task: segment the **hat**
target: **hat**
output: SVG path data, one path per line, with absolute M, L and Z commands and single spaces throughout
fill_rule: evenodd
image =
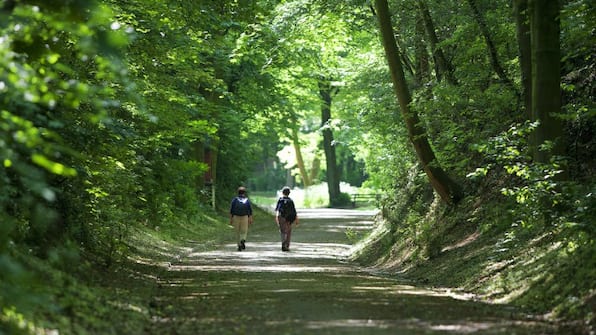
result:
M 282 193 L 286 195 L 290 194 L 290 187 L 286 186 L 285 185 L 282 189 Z

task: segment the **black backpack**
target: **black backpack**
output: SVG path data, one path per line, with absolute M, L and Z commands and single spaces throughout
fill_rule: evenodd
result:
M 289 222 L 293 222 L 296 218 L 297 214 L 296 211 L 295 206 L 292 199 L 285 197 L 281 197 L 280 200 L 282 202 L 280 208 L 279 213 L 280 211 L 280 216 L 285 218 L 285 220 Z
M 248 198 L 244 197 L 236 197 L 236 198 L 233 205 L 232 214 L 239 216 L 249 215 L 249 202 Z

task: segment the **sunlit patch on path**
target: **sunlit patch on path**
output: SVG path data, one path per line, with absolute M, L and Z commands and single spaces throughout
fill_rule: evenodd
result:
M 404 283 L 394 279 L 375 275 L 347 262 L 351 247 L 345 233 L 347 229 L 364 232 L 372 228 L 374 212 L 322 209 L 301 211 L 301 225 L 294 230 L 290 252 L 281 252 L 278 234 L 271 220 L 258 220 L 251 229 L 246 250 L 238 252 L 234 243 L 222 245 L 216 250 L 204 252 L 189 252 L 185 258 L 165 266 L 156 294 L 151 333 L 158 334 L 441 334 L 541 334 L 549 326 L 527 320 L 506 306 L 488 305 L 460 298 L 455 299 L 445 290 L 435 290 Z
M 329 243 L 292 243 L 292 252 L 280 252 L 278 243 L 264 242 L 250 243 L 247 250 L 240 252 L 235 251 L 235 244 L 224 245 L 222 250 L 207 252 L 193 253 L 189 255 L 189 259 L 183 263 L 171 266 L 171 271 L 214 271 L 259 272 L 339 272 L 353 270 L 350 266 L 341 262 L 347 257 L 350 249 L 348 245 Z

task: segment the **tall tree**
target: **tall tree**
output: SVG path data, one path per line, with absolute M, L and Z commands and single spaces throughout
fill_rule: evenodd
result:
M 514 0 L 513 3 L 514 16 L 516 24 L 516 34 L 518 43 L 521 78 L 521 93 L 527 118 L 527 119 L 531 119 L 532 111 L 532 73 L 531 50 L 531 43 L 530 28 L 528 12 L 528 0 Z
M 291 127 L 291 139 L 295 154 L 296 161 L 302 181 L 304 187 L 306 188 L 312 185 L 312 179 L 307 170 L 302 153 L 300 142 L 299 131 L 298 126 L 293 126 L 295 127 Z
M 416 24 L 415 29 L 416 35 L 420 38 L 416 38 L 415 43 L 416 60 L 415 61 L 415 70 L 416 78 L 419 83 L 424 83 L 430 80 L 430 69 L 429 64 L 430 64 L 426 45 L 425 45 L 423 36 L 425 35 L 424 30 L 424 20 L 420 12 L 416 16 Z
M 453 85 L 458 84 L 454 74 L 454 68 L 450 61 L 448 60 L 439 44 L 440 42 L 436 32 L 433 20 L 425 0 L 417 0 L 417 5 L 421 15 L 433 55 L 436 67 L 436 74 L 439 81 L 444 77 L 447 81 L 449 83 Z
M 326 160 L 326 172 L 330 205 L 335 207 L 338 203 L 340 192 L 340 178 L 337 163 L 336 153 L 332 130 L 329 124 L 331 120 L 331 105 L 334 94 L 337 94 L 338 88 L 333 86 L 328 78 L 322 77 L 318 81 L 319 93 L 321 100 L 321 127 L 323 135 L 323 144 Z
M 493 69 L 502 82 L 512 87 L 514 86 L 512 82 L 507 75 L 499 60 L 497 49 L 493 40 L 491 33 L 484 17 L 478 7 L 477 0 L 468 0 L 468 4 L 472 10 L 473 16 L 475 20 L 479 27 L 480 31 L 484 38 L 486 43 L 487 47 L 489 53 L 490 63 Z
M 553 155 L 559 155 L 563 154 L 561 139 L 563 131 L 561 119 L 557 116 L 561 111 L 561 78 L 560 27 L 559 16 L 560 10 L 558 0 L 530 0 L 531 45 L 532 49 L 531 57 L 532 63 L 532 120 L 539 121 L 539 125 L 535 132 L 534 141 L 534 157 L 537 162 L 548 162 Z M 554 142 L 553 151 L 541 150 L 540 146 L 548 142 Z
M 441 167 L 430 145 L 424 128 L 415 109 L 411 106 L 411 97 L 400 60 L 400 52 L 396 43 L 391 22 L 391 17 L 388 5 L 387 0 L 377 0 L 375 1 L 382 40 L 393 83 L 393 86 L 408 133 L 409 138 L 412 143 L 421 164 L 430 182 L 434 189 L 445 202 L 451 204 L 458 202 L 462 196 L 460 187 L 451 179 Z

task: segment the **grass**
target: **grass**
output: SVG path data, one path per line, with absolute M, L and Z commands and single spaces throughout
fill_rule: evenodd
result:
M 417 222 L 408 221 L 379 223 L 376 231 L 372 233 L 367 241 L 360 243 L 355 259 L 365 265 L 373 265 L 398 278 L 435 287 L 441 287 L 464 294 L 471 294 L 477 299 L 495 304 L 510 303 L 531 313 L 542 314 L 553 321 L 562 320 L 561 325 L 581 334 L 596 326 L 594 309 L 596 305 L 596 251 L 593 243 L 585 243 L 581 247 L 571 246 L 567 241 L 578 240 L 563 233 L 562 228 L 542 227 L 529 228 L 515 225 L 510 215 L 502 215 L 503 200 L 469 197 L 455 209 L 432 210 L 429 205 L 426 215 L 415 213 L 418 218 Z M 414 227 L 425 227 L 428 232 L 423 234 Z M 435 254 L 428 252 L 432 247 L 438 250 Z
M 78 334 L 146 334 L 144 327 L 150 323 L 153 302 L 151 298 L 156 290 L 157 280 L 164 271 L 166 266 L 192 250 L 210 250 L 229 237 L 229 228 L 224 214 L 215 212 L 200 214 L 193 221 L 181 220 L 175 224 L 153 228 L 142 225 L 132 227 L 126 243 L 128 247 L 128 257 L 122 258 L 109 267 L 94 263 L 85 257 L 58 257 L 43 259 L 33 256 L 26 250 L 14 248 L 12 255 L 21 266 L 12 269 L 14 282 L 0 284 L 3 291 L 0 295 L 0 334 L 22 335 L 39 334 Z M 13 273 L 23 273 L 18 277 Z

